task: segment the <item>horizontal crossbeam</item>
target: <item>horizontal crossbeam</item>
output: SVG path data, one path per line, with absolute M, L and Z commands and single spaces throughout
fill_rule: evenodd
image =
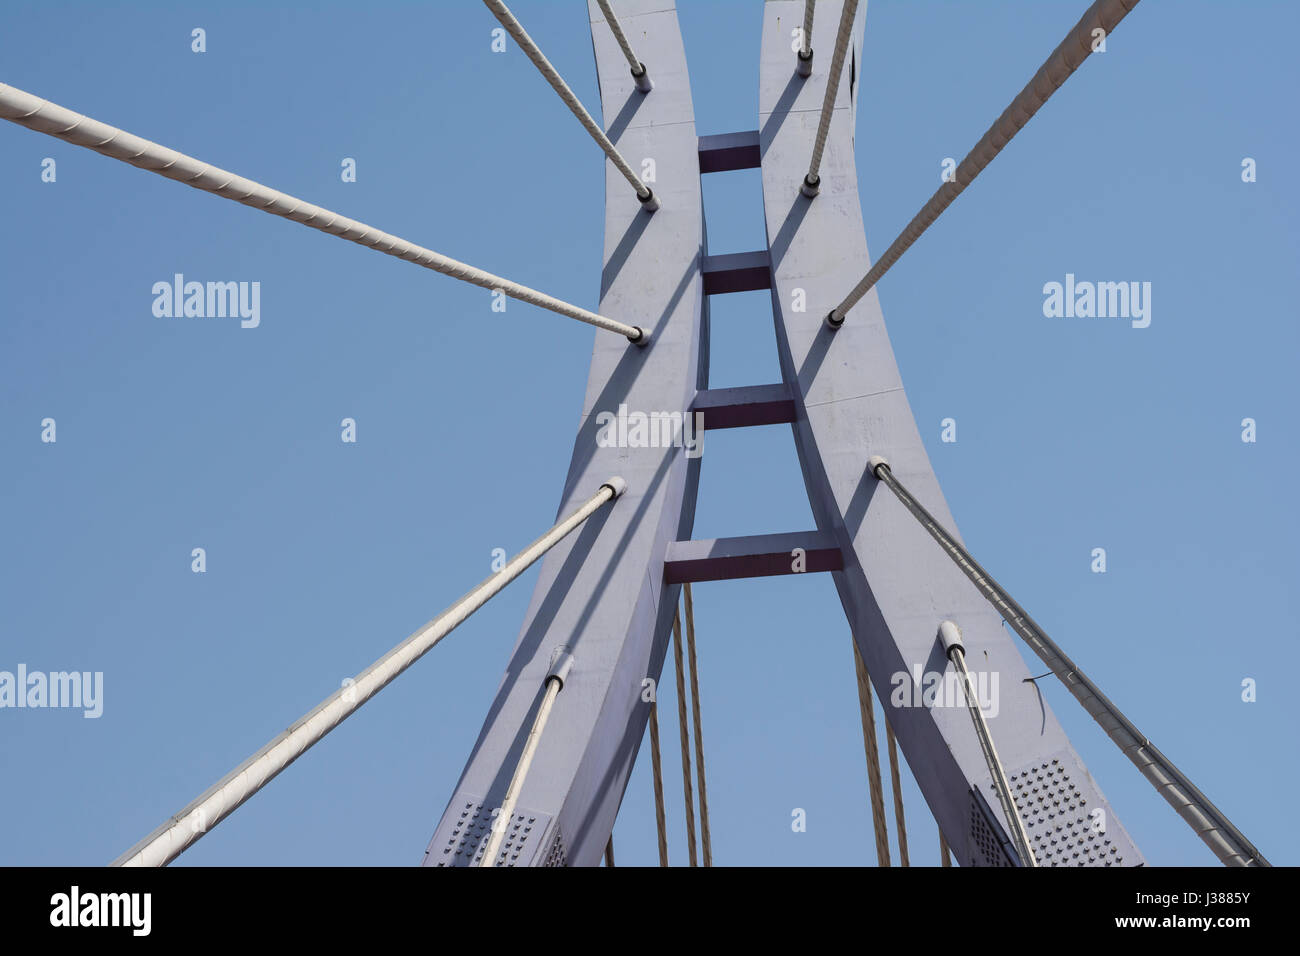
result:
M 699 166 L 701 174 L 755 168 L 759 168 L 761 164 L 761 156 L 758 129 L 746 132 L 699 136 Z
M 799 532 L 673 542 L 669 544 L 664 573 L 666 582 L 671 584 L 779 575 L 819 571 L 834 571 L 843 569 L 843 556 L 832 534 L 819 531 Z
M 771 288 L 771 272 L 770 255 L 767 250 L 751 252 L 705 256 L 702 268 L 705 294 L 712 295 L 767 289 Z
M 795 406 L 789 387 L 783 384 L 701 390 L 697 394 L 691 410 L 704 414 L 704 427 L 709 430 L 775 424 L 792 423 L 795 419 Z

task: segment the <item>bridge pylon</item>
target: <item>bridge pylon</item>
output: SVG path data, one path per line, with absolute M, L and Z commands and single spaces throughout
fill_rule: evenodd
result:
M 660 208 L 649 216 L 612 162 L 606 164 L 605 244 L 599 310 L 648 331 L 644 349 L 598 334 L 573 454 L 559 508 L 563 514 L 609 474 L 623 475 L 629 487 L 620 502 L 546 555 L 518 640 L 473 751 L 425 853 L 425 865 L 599 865 L 651 714 L 683 582 L 818 571 L 832 574 L 861 659 L 946 844 L 963 866 L 1016 866 L 1024 862 L 1010 835 L 1022 825 L 1036 865 L 1136 866 L 1145 862 L 1040 694 L 1002 619 L 894 495 L 883 493 L 871 460 L 881 458 L 942 526 L 955 528 L 911 413 L 874 289 L 834 328 L 825 319 L 869 262 L 855 172 L 854 139 L 865 4 L 849 8 L 841 72 L 831 72 L 844 2 L 818 2 L 808 57 L 791 44 L 806 12 L 802 0 L 764 3 L 757 130 L 698 137 L 676 10 L 662 0 L 620 0 L 612 5 L 622 30 L 655 80 L 645 92 L 597 1 L 589 0 L 589 12 L 608 139 L 634 165 L 652 158 Z M 701 459 L 690 449 L 697 414 L 706 430 L 789 422 L 817 527 L 805 532 L 691 540 Z M 710 296 L 770 288 L 783 381 L 721 390 L 708 389 Z M 699 177 L 744 167 L 760 169 L 768 248 L 737 254 L 709 255 Z M 973 674 L 996 675 L 997 705 L 980 708 L 997 756 L 991 761 L 965 703 L 937 707 L 925 688 L 953 684 L 958 672 L 939 635 L 944 620 L 956 623 Z M 1008 821 L 998 789 L 1002 772 L 1020 822 Z M 835 75 L 829 127 L 819 145 L 823 100 Z M 820 153 L 815 188 L 807 188 L 809 159 Z M 483 860 L 495 829 L 503 832 L 492 859 Z M 535 732 L 544 707 L 545 732 Z

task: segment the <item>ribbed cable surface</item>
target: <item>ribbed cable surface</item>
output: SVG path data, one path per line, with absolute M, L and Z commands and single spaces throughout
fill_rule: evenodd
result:
M 904 812 L 896 739 L 890 722 L 886 713 L 885 719 L 889 760 L 895 809 L 900 858 L 900 866 L 910 867 Z
M 606 503 L 620 494 L 621 479 L 611 479 L 593 496 L 457 602 L 397 646 L 250 757 L 187 806 L 114 861 L 113 866 L 164 866 L 224 819 L 327 734 L 424 655 L 443 638 Z
M 609 0 L 596 0 L 618 44 L 629 64 L 634 76 L 639 76 L 644 70 L 640 60 L 636 56 L 610 5 Z
M 993 124 L 957 168 L 954 181 L 943 183 L 926 204 L 849 294 L 833 311 L 842 318 L 873 286 L 986 166 L 1092 52 L 1093 30 L 1100 28 L 1108 35 L 1140 0 L 1099 0 L 1093 4 L 1020 93 Z
M 666 832 L 665 807 L 659 737 L 659 725 L 657 715 L 657 701 L 651 701 L 651 706 L 649 722 L 656 817 L 659 859 L 661 867 L 668 867 L 668 858 Z
M 628 337 L 634 341 L 645 341 L 638 328 L 578 307 L 343 216 L 75 112 L 8 85 L 0 84 L 0 118 L 189 185 L 270 213 L 488 289 L 499 289 L 511 297 Z
M 805 6 L 802 33 L 802 37 L 801 48 L 802 52 L 806 57 L 811 51 L 811 36 L 814 19 L 815 4 L 816 0 L 805 0 Z
M 1235 825 L 1168 759 L 1138 729 L 1065 654 L 1010 595 L 973 558 L 900 483 L 886 463 L 875 467 L 876 476 L 888 486 L 1019 636 L 1063 683 L 1107 734 L 1226 866 L 1271 865 Z
M 1011 838 L 1022 866 L 1031 868 L 1038 866 L 1024 823 L 1021 817 L 990 731 L 983 716 L 974 681 L 967 667 L 963 648 L 959 645 L 951 649 L 948 655 L 960 675 L 968 711 L 1009 828 Z
M 648 198 L 651 191 L 640 179 L 586 110 L 521 25 L 501 0 L 484 0 L 486 5 L 529 57 L 575 116 L 604 151 L 609 158 L 635 189 L 639 197 Z
M 891 866 L 889 843 L 885 819 L 884 802 L 874 717 L 874 708 L 868 674 L 857 647 L 856 641 L 852 640 L 853 645 L 862 725 L 868 772 L 873 824 L 879 866 L 887 867 Z
M 673 627 L 673 645 L 675 658 L 680 734 L 680 742 L 689 862 L 690 867 L 697 866 L 695 815 L 692 790 L 690 751 L 686 697 L 685 690 L 680 617 L 679 613 L 674 616 Z
M 828 134 L 844 60 L 852 30 L 858 4 L 858 0 L 846 0 L 843 7 L 826 87 L 822 110 L 809 169 L 806 181 L 815 184 L 818 180 L 818 172 Z M 806 11 L 805 15 L 806 19 L 811 19 L 811 13 Z
M 549 676 L 545 683 L 545 692 L 499 811 L 494 816 L 488 843 L 478 863 L 479 868 L 492 868 L 496 866 L 498 857 L 512 818 L 521 792 L 556 700 L 563 686 L 563 681 Z
M 689 664 L 696 765 L 700 802 L 700 830 L 703 866 L 712 867 L 712 859 L 703 745 L 698 677 L 698 664 L 696 652 L 692 594 L 690 584 L 686 582 L 683 586 L 685 612 L 687 653 Z

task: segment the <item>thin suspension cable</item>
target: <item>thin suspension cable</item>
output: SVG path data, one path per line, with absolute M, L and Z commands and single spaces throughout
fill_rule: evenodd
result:
M 527 738 L 518 763 L 513 774 L 500 810 L 494 819 L 488 844 L 478 862 L 479 867 L 495 867 L 502 843 L 508 830 L 521 791 L 555 702 L 563 686 L 563 679 L 549 674 L 545 681 L 545 690 L 542 701 Z
M 659 725 L 657 715 L 657 701 L 651 701 L 649 725 L 651 741 L 651 750 L 659 858 L 660 867 L 668 867 L 668 857 L 666 831 L 665 808 L 659 737 Z
M 840 78 L 859 0 L 845 0 L 839 24 L 819 123 L 809 168 L 801 188 L 804 195 L 812 197 L 818 193 L 820 184 L 819 169 L 833 113 Z
M 811 75 L 812 67 L 813 51 L 811 45 L 811 37 L 813 25 L 815 5 L 815 0 L 805 0 L 804 15 L 800 48 L 797 52 L 796 71 L 799 76 L 805 78 Z
M 567 106 L 618 169 L 635 189 L 644 209 L 651 212 L 658 208 L 658 201 L 650 189 L 638 176 L 586 110 L 521 25 L 501 0 L 484 0 L 485 4 L 524 51 Z
M 596 0 L 618 44 L 629 64 L 631 73 L 635 80 L 638 91 L 648 93 L 653 87 L 646 66 L 635 54 L 619 22 L 612 9 L 608 0 Z
M 870 796 L 878 865 L 885 867 L 891 866 L 889 842 L 885 817 L 878 748 L 874 718 L 874 708 L 868 673 L 858 650 L 856 639 L 850 639 L 853 646 L 864 743 L 868 770 Z
M 1026 867 L 1038 867 L 1024 824 L 1014 800 L 1008 780 L 983 714 L 973 681 L 965 660 L 965 654 L 959 631 L 954 622 L 946 620 L 941 623 L 939 633 L 945 652 L 959 673 L 968 709 L 991 776 L 1011 832 L 1011 836 L 1022 865 Z
M 940 829 L 939 836 L 942 866 L 945 867 L 950 867 L 952 866 L 949 848 L 945 838 Z
M 954 180 L 943 183 L 926 204 L 842 302 L 832 310 L 826 319 L 833 328 L 841 325 L 848 312 L 992 160 L 1037 111 L 1093 51 L 1094 30 L 1102 29 L 1107 36 L 1140 0 L 1097 0 L 1053 52 L 1030 81 L 987 131 L 956 169 Z
M 611 868 L 615 867 L 615 862 L 613 841 L 612 834 L 611 834 L 605 850 L 605 866 Z
M 596 494 L 436 618 L 407 638 L 248 759 L 112 863 L 116 866 L 161 866 L 167 864 L 230 814 L 413 663 L 606 503 L 623 494 L 627 482 L 617 477 L 602 485 Z
M 75 112 L 5 84 L 0 84 L 0 118 L 78 145 L 191 186 L 291 220 L 481 287 L 501 291 L 514 298 L 622 335 L 641 345 L 648 341 L 648 334 L 639 328 L 578 307 L 317 206 Z
M 692 595 L 689 581 L 683 587 L 685 608 L 687 653 L 689 666 L 696 764 L 696 775 L 698 780 L 700 800 L 700 830 L 703 866 L 712 867 L 712 859 L 703 745 L 698 677 L 698 665 L 696 653 Z
M 910 866 L 899 768 L 896 741 L 891 722 L 886 713 L 885 718 L 889 759 L 899 846 L 900 864 L 904 867 Z
M 874 476 L 887 485 L 1010 626 L 1064 684 L 1113 741 L 1226 865 L 1271 865 L 1235 825 L 1122 713 L 1022 608 L 929 513 L 894 476 L 888 462 L 874 455 L 868 465 Z
M 695 818 L 692 790 L 689 734 L 683 668 L 683 658 L 681 642 L 680 614 L 675 612 L 673 624 L 673 642 L 675 662 L 680 734 L 680 742 L 689 862 L 690 867 L 697 866 Z

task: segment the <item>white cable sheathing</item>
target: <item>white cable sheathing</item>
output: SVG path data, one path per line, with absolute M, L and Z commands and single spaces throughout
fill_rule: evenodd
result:
M 840 324 L 847 313 L 879 280 L 901 256 L 995 157 L 1093 51 L 1094 31 L 1100 29 L 1108 36 L 1140 0 L 1098 0 L 1088 10 L 1019 94 L 992 125 L 956 169 L 954 180 L 943 184 L 849 294 L 831 313 L 832 326 Z
M 859 0 L 845 0 L 838 29 L 818 128 L 808 174 L 804 181 L 809 190 L 815 190 L 819 179 L 818 174 L 831 121 L 844 61 Z
M 623 481 L 616 478 L 605 484 L 590 499 L 449 608 L 398 645 L 290 727 L 160 827 L 113 862 L 113 866 L 161 866 L 167 864 L 237 808 L 428 651 L 432 647 L 607 502 L 619 496 Z
M 868 464 L 872 473 L 887 485 L 1015 632 L 1019 635 L 1159 792 L 1225 865 L 1237 866 L 1271 865 L 1244 835 L 1100 690 L 988 572 L 948 533 L 894 476 L 887 460 L 873 455 Z
M 200 189 L 270 213 L 488 289 L 500 289 L 510 297 L 625 336 L 641 345 L 647 337 L 638 327 L 610 319 L 412 243 L 382 231 L 75 112 L 14 87 L 0 83 L 0 118 Z
M 548 678 L 546 682 L 546 690 L 500 809 L 493 821 L 490 839 L 478 863 L 479 867 L 495 867 L 500 848 L 509 829 L 509 822 L 513 816 L 518 799 L 554 704 L 563 684 L 560 679 Z
M 646 69 L 634 52 L 608 0 L 597 0 L 598 5 L 602 12 L 610 29 L 629 64 L 633 77 L 640 77 Z
M 1006 774 L 981 709 L 974 683 L 966 664 L 963 646 L 959 643 L 948 650 L 948 656 L 960 675 L 968 710 L 1004 813 L 1011 831 L 1011 836 L 1022 866 L 1033 868 L 1038 866 L 1022 819 L 1016 806 Z M 952 622 L 944 621 L 942 627 L 956 629 Z
M 583 106 L 536 44 L 501 0 L 484 0 L 486 5 L 502 24 L 520 47 L 529 57 L 566 105 L 632 186 L 643 200 L 651 198 L 651 191 L 641 180 Z

